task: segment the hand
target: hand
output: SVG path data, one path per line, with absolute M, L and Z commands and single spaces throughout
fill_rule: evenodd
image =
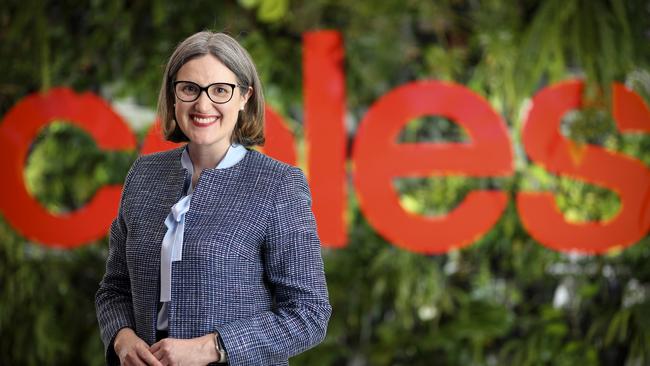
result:
M 159 360 L 155 358 L 151 352 L 147 343 L 137 336 L 131 328 L 123 328 L 117 333 L 114 343 L 114 349 L 119 358 L 121 366 L 162 366 Z
M 185 366 L 198 365 L 205 365 L 210 363 L 219 361 L 219 356 L 216 350 L 214 336 L 212 333 L 201 337 L 190 339 L 180 339 L 166 338 L 152 345 L 149 350 L 161 364 L 167 366 L 181 365 Z

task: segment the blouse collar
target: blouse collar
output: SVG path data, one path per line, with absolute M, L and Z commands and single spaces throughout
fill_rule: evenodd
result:
M 246 148 L 239 144 L 233 144 L 229 146 L 229 147 L 225 155 L 218 164 L 215 169 L 226 169 L 231 167 L 235 165 L 240 161 L 241 161 L 247 152 Z M 192 176 L 194 171 L 192 162 L 189 153 L 187 145 L 186 145 L 182 152 L 181 159 L 181 163 L 182 167 L 188 170 L 190 176 Z

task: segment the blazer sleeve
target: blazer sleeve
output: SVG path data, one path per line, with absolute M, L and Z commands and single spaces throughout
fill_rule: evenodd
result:
M 275 298 L 276 306 L 273 311 L 264 312 L 250 318 L 241 319 L 224 325 L 217 329 L 228 355 L 228 361 L 231 366 L 259 364 L 267 365 L 286 362 L 288 358 L 314 346 L 323 340 L 331 313 L 324 272 L 320 242 L 316 230 L 316 224 L 311 208 L 311 195 L 304 175 L 300 169 L 291 166 L 285 173 L 278 188 L 267 229 L 265 248 L 263 255 L 266 276 Z
M 126 177 L 117 216 L 110 227 L 109 238 L 109 250 L 105 273 L 95 297 L 95 306 L 102 340 L 104 344 L 106 361 L 108 365 L 120 364 L 113 348 L 113 341 L 118 331 L 126 326 L 135 329 L 135 320 L 133 311 L 130 280 L 126 261 L 125 248 L 127 233 L 127 228 L 125 220 L 124 205 L 130 181 L 139 160 L 136 160 Z

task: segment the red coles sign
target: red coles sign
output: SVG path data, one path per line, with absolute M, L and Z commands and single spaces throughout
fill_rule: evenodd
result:
M 407 83 L 389 92 L 372 105 L 360 124 L 352 151 L 353 180 L 363 214 L 377 231 L 393 244 L 418 253 L 441 253 L 470 244 L 486 233 L 499 219 L 507 205 L 508 195 L 498 190 L 470 192 L 458 206 L 446 214 L 432 217 L 412 214 L 402 208 L 392 182 L 394 178 L 459 175 L 471 177 L 510 176 L 514 173 L 512 146 L 505 123 L 483 98 L 461 85 L 431 81 Z M 582 81 L 568 81 L 544 88 L 534 97 L 522 131 L 523 144 L 529 157 L 552 173 L 595 184 L 613 190 L 621 200 L 620 210 L 612 220 L 580 223 L 568 222 L 558 208 L 552 192 L 516 192 L 516 205 L 523 224 L 533 238 L 553 250 L 601 253 L 613 248 L 628 246 L 642 238 L 650 227 L 650 170 L 641 162 L 631 157 L 590 145 L 578 146 L 558 132 L 562 115 L 581 106 Z M 135 137 L 121 118 L 100 98 L 89 93 L 77 94 L 67 88 L 55 88 L 46 93 L 28 96 L 19 102 L 4 116 L 0 126 L 0 165 L 6 168 L 0 189 L 0 209 L 9 223 L 24 236 L 47 245 L 72 248 L 105 236 L 119 204 L 120 186 L 102 187 L 83 209 L 63 216 L 46 211 L 27 191 L 23 179 L 23 168 L 30 146 L 41 128 L 55 120 L 66 120 L 87 131 L 101 148 L 107 150 L 135 150 Z M 307 151 L 307 170 L 313 195 L 314 209 L 322 241 L 330 247 L 343 247 L 347 240 L 345 216 L 347 198 L 346 183 L 345 79 L 342 64 L 344 55 L 340 33 L 332 31 L 311 32 L 304 36 L 303 70 Z M 427 115 L 443 116 L 462 126 L 470 139 L 468 143 L 397 143 L 397 135 L 410 120 Z M 618 83 L 613 86 L 613 116 L 621 133 L 650 131 L 650 111 L 639 96 Z M 267 106 L 265 153 L 291 164 L 296 164 L 294 137 L 277 113 Z M 159 151 L 176 146 L 161 139 L 155 126 L 146 137 L 141 153 Z

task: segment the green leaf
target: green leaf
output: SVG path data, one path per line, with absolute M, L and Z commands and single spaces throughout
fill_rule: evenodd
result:
M 260 4 L 257 15 L 260 20 L 267 23 L 273 23 L 278 21 L 284 17 L 287 13 L 289 0 L 260 0 Z

